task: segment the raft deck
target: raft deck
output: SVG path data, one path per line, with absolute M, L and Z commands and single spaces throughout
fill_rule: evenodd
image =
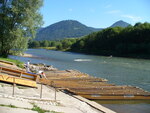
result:
M 145 99 L 150 100 L 150 92 L 145 91 L 142 89 L 137 87 L 129 86 L 118 86 L 114 84 L 110 84 L 106 82 L 108 80 L 104 79 L 93 77 L 83 73 L 74 71 L 53 71 L 49 74 L 46 74 L 48 79 L 44 79 L 44 78 L 38 80 L 38 82 L 44 84 L 52 86 L 60 90 L 62 90 L 66 92 L 68 92 L 74 95 L 79 95 L 88 99 L 103 99 L 107 100 L 112 99 L 110 100 L 123 99 L 133 99 L 138 100 Z M 0 66 L 0 81 L 8 82 L 10 83 L 23 85 L 32 87 L 36 87 L 36 84 L 38 76 L 35 74 L 30 73 L 26 73 L 25 71 L 14 69 L 9 68 Z
M 52 86 L 60 90 L 62 90 L 65 92 L 70 93 L 74 95 L 79 95 L 88 99 L 109 100 L 114 100 L 119 99 L 124 100 L 128 99 L 129 100 L 138 100 L 149 99 L 150 101 L 150 92 L 145 91 L 142 89 L 137 87 L 129 86 L 118 86 L 114 84 L 110 84 L 105 81 L 104 79 L 92 77 L 90 76 L 81 76 L 83 75 L 77 76 L 73 76 L 75 75 L 69 76 L 63 74 L 61 77 L 60 72 L 58 76 L 56 72 L 56 76 L 54 75 L 51 76 L 50 74 L 48 75 L 47 76 L 48 80 L 44 79 L 40 79 L 39 82 L 45 84 Z

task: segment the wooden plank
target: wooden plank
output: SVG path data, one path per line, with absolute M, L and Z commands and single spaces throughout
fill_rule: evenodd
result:
M 96 95 L 79 95 L 81 96 L 88 99 L 97 100 L 119 100 L 117 99 L 124 100 L 146 100 L 150 99 L 150 96 L 112 96 L 114 95 L 110 96 L 106 96 Z
M 15 78 L 15 84 L 24 85 L 24 86 L 37 87 L 36 84 L 36 82 L 34 81 L 29 80 L 21 78 L 16 77 L 14 77 L 0 73 L 0 81 L 9 82 L 10 83 L 14 83 L 14 80 L 13 79 Z
M 4 73 L 9 74 L 14 76 L 18 76 L 19 77 L 28 79 L 33 80 L 35 80 L 36 82 L 37 76 L 38 75 L 34 74 L 25 72 L 20 70 L 16 70 L 4 67 L 1 67 L 1 72 Z
M 60 90 L 63 90 L 71 93 L 77 95 L 79 95 L 88 99 L 95 99 L 110 100 L 114 100 L 118 99 L 125 100 L 135 100 L 150 99 L 150 92 L 145 91 L 142 89 L 137 87 L 129 86 L 117 86 L 113 84 L 110 84 L 105 82 L 101 82 L 96 80 L 91 77 L 92 78 L 86 77 L 80 78 L 76 78 L 72 77 L 72 78 L 68 76 L 58 76 L 54 77 L 49 77 L 49 80 L 41 79 L 39 79 L 40 82 L 46 84 L 50 85 Z M 50 83 L 53 82 L 53 85 Z
M 91 88 L 84 89 L 86 88 L 82 89 L 78 88 L 80 89 L 75 88 L 77 89 L 70 88 L 69 91 L 80 95 L 80 94 L 83 95 L 81 94 L 85 95 L 83 94 L 87 95 L 85 94 L 90 95 L 94 94 L 103 95 L 149 95 L 150 97 L 150 93 L 138 88 L 132 87 L 128 87 L 130 88 L 126 87 L 126 89 L 105 89 L 93 88 L 89 89 Z M 112 86 L 107 86 L 110 87 Z M 114 85 L 113 87 L 115 87 Z
M 10 74 L 11 75 L 20 77 L 21 73 L 12 72 L 3 70 L 2 69 L 1 73 Z
M 81 81 L 95 82 L 106 82 L 106 80 L 104 79 L 91 77 L 79 77 L 81 78 L 73 77 L 67 77 L 69 78 L 62 77 L 64 78 L 58 77 L 49 77 L 47 78 L 52 80 L 59 81 L 72 81 L 81 82 L 79 81 L 83 82 Z
M 8 61 L 0 60 L 0 62 L 11 65 L 14 65 L 14 63 Z

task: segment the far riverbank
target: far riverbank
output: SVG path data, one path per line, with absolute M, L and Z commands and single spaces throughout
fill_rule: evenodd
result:
M 121 55 L 116 55 L 118 54 L 114 55 L 108 54 L 110 55 L 106 54 L 97 54 L 96 52 L 92 52 L 86 51 L 87 52 L 83 51 L 73 51 L 69 49 L 65 49 L 61 50 L 62 49 L 56 49 L 56 47 L 40 47 L 38 48 L 28 48 L 31 49 L 41 49 L 52 50 L 57 51 L 68 52 L 72 52 L 78 54 L 93 55 L 97 56 L 112 57 L 124 58 L 139 59 L 150 60 L 150 55 L 148 54 L 135 54 Z

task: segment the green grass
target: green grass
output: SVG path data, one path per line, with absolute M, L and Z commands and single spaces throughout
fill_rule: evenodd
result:
M 30 110 L 37 111 L 39 113 L 43 113 L 47 112 L 52 113 L 62 113 L 64 112 L 59 112 L 46 110 L 42 109 L 36 105 L 34 104 L 33 103 L 33 108 Z
M 34 106 L 31 110 L 36 111 L 39 113 L 44 113 L 49 111 L 45 110 L 44 110 L 39 107 L 35 105 Z
M 9 104 L 11 105 L 8 105 L 0 104 L 0 106 L 14 108 L 18 108 L 30 110 L 37 111 L 39 113 L 43 113 L 47 112 L 52 113 L 62 113 L 64 112 L 59 112 L 46 110 L 42 109 L 36 105 L 34 104 L 33 103 L 33 108 L 32 109 L 26 108 L 17 107 L 13 105 Z
M 52 50 L 56 50 L 56 47 L 40 47 L 38 48 L 45 49 Z
M 24 63 L 18 60 L 14 60 L 9 58 L 1 58 L 0 56 L 0 60 L 8 61 L 13 63 L 19 67 L 22 68 L 24 67 Z
M 1 106 L 13 108 L 19 108 L 15 106 L 10 104 L 11 105 L 7 105 L 1 104 L 0 105 Z

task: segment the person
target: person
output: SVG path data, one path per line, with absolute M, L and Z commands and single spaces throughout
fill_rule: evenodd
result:
M 41 74 L 44 78 L 48 79 L 47 78 L 44 72 L 42 72 Z
M 47 79 L 47 78 L 44 72 L 40 70 L 38 73 L 41 79 L 42 77 L 43 79 L 43 77 Z
M 28 60 L 26 64 L 26 71 L 29 72 L 30 72 L 30 60 Z

